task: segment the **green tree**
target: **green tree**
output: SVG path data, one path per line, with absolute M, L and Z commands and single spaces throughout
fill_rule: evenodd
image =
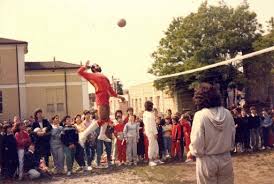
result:
M 274 52 L 268 53 L 251 58 L 244 62 L 244 73 L 247 80 L 247 98 L 251 104 L 262 106 L 269 106 L 270 100 L 273 96 L 274 91 L 273 90 L 273 81 L 274 56 Z M 268 30 L 267 34 L 259 37 L 254 41 L 253 46 L 254 51 L 260 50 L 269 47 L 274 46 L 274 18 L 272 17 L 268 23 Z
M 256 13 L 250 11 L 247 2 L 244 3 L 235 8 L 230 7 L 222 2 L 217 6 L 209 6 L 206 1 L 201 4 L 196 13 L 192 13 L 185 17 L 174 18 L 167 30 L 164 37 L 160 41 L 158 48 L 152 55 L 154 62 L 148 72 L 158 76 L 175 73 L 215 63 L 230 58 L 235 57 L 239 52 L 246 53 L 253 51 L 253 42 L 262 35 L 261 26 L 257 21 Z M 157 81 L 153 84 L 159 89 L 169 89 L 171 92 L 177 88 L 182 88 L 191 86 L 196 82 L 205 81 L 218 82 L 222 85 L 221 88 L 225 89 L 229 82 L 237 80 L 242 81 L 243 76 L 233 65 L 215 68 L 210 70 L 187 75 L 170 78 Z

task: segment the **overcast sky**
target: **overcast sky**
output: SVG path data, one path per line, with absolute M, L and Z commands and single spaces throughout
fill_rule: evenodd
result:
M 29 53 L 26 56 L 26 61 L 51 61 L 55 55 L 57 60 L 75 63 L 85 62 L 88 59 L 101 65 L 104 73 L 109 76 L 113 75 L 121 80 L 126 87 L 148 81 L 154 77 L 146 73 L 153 61 L 150 55 L 157 47 L 159 42 L 173 17 L 182 16 L 186 16 L 191 12 L 196 11 L 202 0 L 0 0 L 0 37 L 23 40 L 28 42 Z M 259 21 L 264 24 L 274 13 L 273 9 L 274 5 L 274 0 L 249 0 L 251 9 L 257 13 Z M 127 19 L 127 26 L 124 28 L 119 28 L 116 24 L 121 17 Z M 229 5 L 234 6 L 242 2 L 241 0 L 225 0 Z M 208 0 L 209 4 L 216 4 L 217 0 Z

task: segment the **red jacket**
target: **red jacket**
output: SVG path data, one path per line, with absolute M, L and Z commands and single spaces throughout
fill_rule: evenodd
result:
M 110 96 L 117 97 L 117 95 L 116 93 L 111 86 L 111 85 L 107 77 L 101 73 L 97 72 L 98 73 L 89 73 L 85 71 L 87 69 L 83 66 L 79 68 L 78 73 L 80 75 L 90 82 L 94 87 L 95 88 L 96 100 L 96 104 L 99 105 L 109 105 L 109 100 Z
M 179 123 L 177 124 L 173 124 L 172 127 L 172 135 L 171 133 L 172 139 L 173 141 L 180 140 L 181 140 L 182 131 L 181 126 Z
M 26 131 L 21 131 L 23 132 L 19 132 L 15 133 L 15 136 L 17 144 L 17 148 L 20 149 L 24 149 L 28 146 L 30 145 L 31 141 L 29 135 Z
M 185 138 L 186 136 L 189 137 L 190 137 L 191 130 L 191 126 L 189 122 L 186 120 L 182 119 L 181 122 L 180 122 L 183 127 L 184 134 Z

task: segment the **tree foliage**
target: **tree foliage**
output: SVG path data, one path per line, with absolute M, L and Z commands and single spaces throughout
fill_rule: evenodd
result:
M 239 52 L 246 53 L 253 51 L 253 42 L 261 36 L 262 32 L 261 25 L 257 22 L 256 13 L 250 11 L 247 3 L 244 3 L 235 8 L 230 7 L 223 3 L 221 3 L 217 6 L 209 6 L 206 1 L 200 5 L 197 12 L 192 13 L 185 17 L 178 17 L 173 19 L 166 32 L 164 38 L 161 39 L 157 50 L 152 55 L 154 62 L 148 72 L 158 76 L 175 73 L 215 63 L 230 58 L 235 57 Z M 156 81 L 155 86 L 159 89 L 168 89 L 172 91 L 177 88 L 188 87 L 199 81 L 222 81 L 221 84 L 227 84 L 233 80 L 237 80 L 237 77 L 244 77 L 231 65 L 229 66 L 219 67 L 207 71 Z

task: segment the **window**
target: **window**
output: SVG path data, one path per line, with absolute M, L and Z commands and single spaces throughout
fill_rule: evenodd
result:
M 3 113 L 3 98 L 2 91 L 0 91 L 0 113 Z
M 57 112 L 63 112 L 64 110 L 64 103 L 57 103 Z
M 47 112 L 52 113 L 56 112 L 55 111 L 54 104 L 47 104 Z

